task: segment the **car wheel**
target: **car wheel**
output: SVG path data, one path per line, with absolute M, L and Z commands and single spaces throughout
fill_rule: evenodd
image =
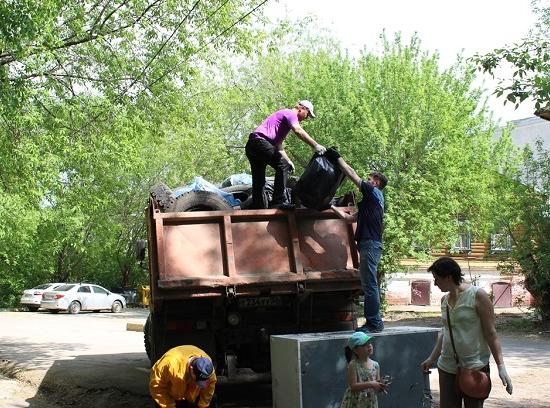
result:
M 123 307 L 121 302 L 117 300 L 118 301 L 114 301 L 112 305 L 111 310 L 114 313 L 119 313 L 121 312 Z
M 72 301 L 69 306 L 68 308 L 68 312 L 71 314 L 77 314 L 80 312 L 81 308 L 81 306 L 79 302 L 77 301 Z
M 39 307 L 37 306 L 28 306 L 27 308 L 30 312 L 34 312 L 38 311 Z

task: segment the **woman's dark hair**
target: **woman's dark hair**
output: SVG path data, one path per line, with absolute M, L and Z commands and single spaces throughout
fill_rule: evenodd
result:
M 352 360 L 353 354 L 353 352 L 349 346 L 345 346 L 344 353 L 345 353 L 345 357 L 348 363 Z
M 455 260 L 449 257 L 441 257 L 434 262 L 428 269 L 428 271 L 438 276 L 443 278 L 449 276 L 451 276 L 455 284 L 459 285 L 459 284 L 463 282 L 463 278 L 464 274 L 461 272 L 461 268 Z

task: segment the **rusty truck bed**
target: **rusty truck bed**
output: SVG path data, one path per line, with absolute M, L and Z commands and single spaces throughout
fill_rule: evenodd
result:
M 297 287 L 309 291 L 360 289 L 358 258 L 353 235 L 353 226 L 342 221 L 331 211 L 322 212 L 302 209 L 293 211 L 271 210 L 242 210 L 162 213 L 151 199 L 148 211 L 151 288 L 158 298 L 170 298 L 226 295 L 230 290 L 233 295 L 257 294 L 268 289 L 270 294 L 297 292 Z

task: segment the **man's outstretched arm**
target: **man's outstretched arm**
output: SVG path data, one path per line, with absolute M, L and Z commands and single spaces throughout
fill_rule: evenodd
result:
M 361 186 L 362 180 L 357 174 L 352 167 L 347 164 L 342 157 L 338 157 L 338 164 L 346 176 L 361 190 Z
M 357 221 L 358 216 L 358 212 L 356 212 L 352 214 L 347 213 L 343 211 L 339 208 L 333 205 L 331 205 L 331 209 L 337 214 L 339 218 L 343 219 L 347 223 L 353 223 Z
M 311 146 L 316 152 L 320 154 L 324 154 L 326 152 L 326 148 L 318 143 L 301 127 L 299 123 L 296 123 L 291 126 L 291 128 L 296 135 L 303 141 Z

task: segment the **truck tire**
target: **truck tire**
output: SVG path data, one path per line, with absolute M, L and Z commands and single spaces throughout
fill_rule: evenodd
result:
M 252 184 L 244 184 L 240 185 L 229 186 L 221 189 L 224 191 L 232 194 L 234 198 L 238 199 L 242 202 L 240 205 L 241 209 L 249 209 L 252 205 Z
M 238 185 L 225 187 L 221 189 L 221 190 L 231 194 L 236 198 L 240 198 L 238 199 L 244 198 L 244 200 L 240 200 L 243 201 L 247 199 L 252 193 L 252 185 L 250 184 L 244 184 L 242 185 Z
M 174 210 L 172 210 L 177 212 L 194 211 L 205 211 L 228 210 L 232 209 L 232 206 L 223 198 L 214 192 L 206 191 L 190 191 L 178 197 L 175 203 Z
M 144 327 L 144 343 L 145 349 L 147 356 L 151 363 L 152 364 L 153 364 L 152 355 L 151 356 L 152 348 L 152 343 L 151 322 L 151 315 L 149 314 L 146 320 Z
M 155 185 L 151 188 L 150 193 L 151 197 L 155 200 L 162 212 L 169 212 L 174 205 L 175 201 L 175 196 L 167 185 L 163 183 L 160 183 Z

